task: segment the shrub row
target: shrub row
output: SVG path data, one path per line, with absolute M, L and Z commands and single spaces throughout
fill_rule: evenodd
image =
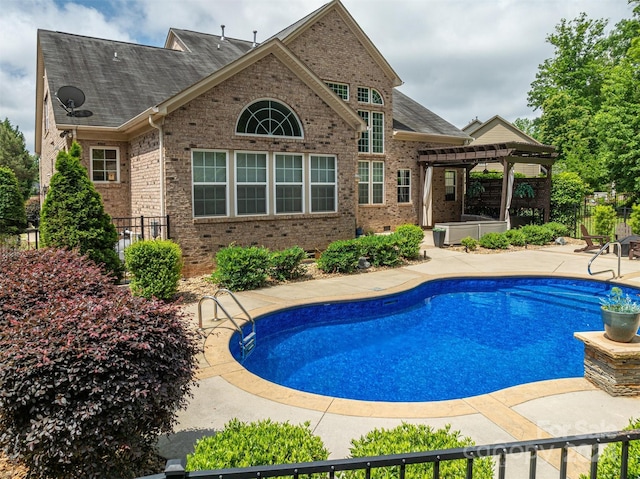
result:
M 518 229 L 509 230 L 503 233 L 488 233 L 482 236 L 479 241 L 469 237 L 463 239 L 460 243 L 470 251 L 474 250 L 478 244 L 483 247 L 489 249 L 507 249 L 510 245 L 517 246 L 523 246 L 527 244 L 540 245 L 544 245 L 553 241 L 557 238 L 568 234 L 568 230 L 564 225 L 555 222 L 551 222 L 544 225 L 526 225 Z
M 261 465 L 270 465 L 324 460 L 328 459 L 328 452 L 319 437 L 312 434 L 307 423 L 297 426 L 286 423 L 275 423 L 268 420 L 255 423 L 244 423 L 234 419 L 225 426 L 224 430 L 214 436 L 201 438 L 196 444 L 194 453 L 187 456 L 187 471 L 220 469 Z M 428 426 L 404 423 L 393 429 L 376 429 L 357 440 L 353 440 L 350 452 L 352 458 L 454 448 L 475 445 L 470 438 L 461 436 L 460 431 L 451 431 L 450 426 L 435 430 Z M 440 467 L 441 477 L 464 478 L 466 474 L 466 460 L 444 461 Z M 433 476 L 433 463 L 406 466 L 405 478 L 410 479 L 420 479 Z M 485 458 L 474 461 L 474 478 L 489 479 L 493 477 L 493 459 Z M 379 479 L 397 476 L 397 467 L 373 469 L 370 478 Z M 346 471 L 340 476 L 346 479 L 364 478 L 364 471 Z
M 282 251 L 272 252 L 267 247 L 243 247 L 232 245 L 218 251 L 216 255 L 216 269 L 210 277 L 211 281 L 232 291 L 239 291 L 255 289 L 264 286 L 270 277 L 276 281 L 284 281 L 294 279 L 303 275 L 307 268 L 301 263 L 306 257 L 306 253 L 302 248 L 295 246 Z
M 73 250 L 48 249 L 0 253 L 0 365 L 0 385 L 0 448 L 26 465 L 32 477 L 130 478 L 140 474 L 140 465 L 155 457 L 155 444 L 159 435 L 170 432 L 176 421 L 175 411 L 185 406 L 197 366 L 195 358 L 197 345 L 178 306 L 132 296 L 128 290 L 116 286 L 97 264 Z
M 393 233 L 389 235 L 377 235 L 365 236 L 351 240 L 336 241 L 330 244 L 318 260 L 318 267 L 323 271 L 331 273 L 351 273 L 357 270 L 360 257 L 366 257 L 372 266 L 394 266 L 400 264 L 403 259 L 412 259 L 419 256 L 420 245 L 424 236 L 424 231 L 417 225 L 402 225 Z

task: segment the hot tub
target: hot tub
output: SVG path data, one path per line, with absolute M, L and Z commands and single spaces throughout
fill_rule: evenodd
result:
M 456 244 L 460 244 L 461 240 L 466 237 L 471 237 L 477 240 L 484 235 L 491 232 L 504 232 L 508 229 L 506 221 L 490 220 L 481 220 L 479 221 L 449 222 L 439 223 L 434 224 L 434 228 L 441 228 L 445 230 L 445 236 L 444 243 L 449 245 Z

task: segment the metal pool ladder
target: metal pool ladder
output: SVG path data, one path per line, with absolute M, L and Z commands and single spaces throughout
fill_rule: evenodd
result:
M 218 318 L 218 307 L 223 312 L 226 317 L 235 327 L 240 336 L 239 344 L 241 353 L 242 361 L 255 349 L 256 343 L 256 334 L 255 321 L 231 291 L 227 289 L 218 289 L 213 296 L 209 295 L 202 297 L 198 304 L 198 324 L 200 332 L 204 329 L 202 325 L 202 303 L 206 300 L 212 300 L 214 303 L 214 320 L 217 321 L 224 318 Z M 240 309 L 245 316 L 247 321 L 251 323 L 251 332 L 247 336 L 236 320 L 223 306 L 218 297 L 222 294 L 228 294 Z
M 608 242 L 600 248 L 600 250 L 590 260 L 588 264 L 588 271 L 589 275 L 601 274 L 602 273 L 611 272 L 613 275 L 613 279 L 621 277 L 621 243 L 617 241 L 613 242 Z M 608 250 L 610 246 L 614 246 L 614 248 L 617 252 L 618 265 L 617 276 L 614 270 L 610 269 L 594 272 L 591 271 L 591 266 L 595 259 L 599 256 L 606 250 Z

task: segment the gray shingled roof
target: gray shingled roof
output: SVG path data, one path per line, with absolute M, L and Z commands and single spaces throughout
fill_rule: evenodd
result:
M 467 134 L 420 104 L 394 88 L 393 93 L 393 130 L 424 133 L 429 134 L 444 135 L 465 138 L 470 138 Z
M 172 30 L 190 48 L 191 52 L 185 52 L 43 30 L 38 30 L 39 40 L 48 77 L 50 91 L 55 93 L 62 86 L 71 85 L 81 89 L 86 97 L 86 103 L 79 108 L 92 111 L 93 115 L 86 118 L 69 118 L 63 109 L 55 105 L 55 123 L 117 127 L 149 108 L 171 97 L 244 54 L 251 49 L 252 42 L 230 39 L 220 42 L 220 37 L 182 30 Z

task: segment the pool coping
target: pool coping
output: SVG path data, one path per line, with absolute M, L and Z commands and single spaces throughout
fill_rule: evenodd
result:
M 233 357 L 229 349 L 229 342 L 235 329 L 229 320 L 221 320 L 210 328 L 204 343 L 204 357 L 208 365 L 198 370 L 197 377 L 201 379 L 219 376 L 229 383 L 251 394 L 286 405 L 328 413 L 359 417 L 386 418 L 435 418 L 459 416 L 479 413 L 485 415 L 493 408 L 510 410 L 513 406 L 532 400 L 549 396 L 573 392 L 600 390 L 583 377 L 548 380 L 519 385 L 477 396 L 451 400 L 422 402 L 390 402 L 344 399 L 304 392 L 273 383 L 250 372 Z M 430 281 L 455 278 L 545 277 L 599 281 L 590 276 L 571 274 L 519 272 L 497 273 L 456 273 L 435 275 L 420 273 L 419 277 L 410 279 L 399 285 L 379 291 L 372 291 L 299 300 L 288 300 L 250 310 L 254 318 L 279 310 L 321 303 L 379 298 L 404 292 Z M 633 287 L 638 285 L 623 280 L 599 282 L 622 284 Z M 245 321 L 237 321 L 242 325 Z

